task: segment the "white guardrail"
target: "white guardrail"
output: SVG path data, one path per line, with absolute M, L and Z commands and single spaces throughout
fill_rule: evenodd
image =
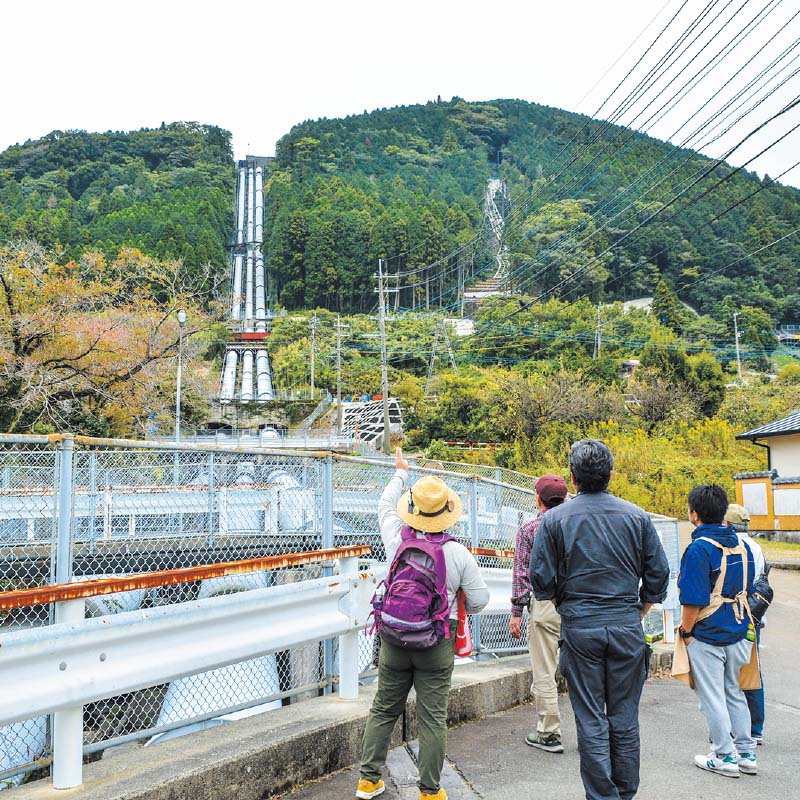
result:
M 75 788 L 82 783 L 83 705 L 316 641 L 339 636 L 338 697 L 347 700 L 358 698 L 358 634 L 366 625 L 375 588 L 385 573 L 385 565 L 377 565 L 365 572 L 358 572 L 358 558 L 339 559 L 338 575 L 178 604 L 125 612 L 100 618 L 84 619 L 84 599 L 56 603 L 56 625 L 14 631 L 1 636 L 0 665 L 5 685 L 14 687 L 14 691 L 0 693 L 0 726 L 50 713 L 54 714 L 52 786 L 57 789 Z M 483 614 L 507 613 L 511 587 L 511 570 L 483 568 L 482 573 L 490 591 L 490 600 Z
M 344 700 L 357 699 L 359 688 L 358 635 L 367 625 L 376 584 L 384 577 L 387 565 L 374 562 L 366 572 L 358 569 L 359 557 L 338 559 L 338 575 L 89 619 L 84 619 L 84 598 L 56 603 L 56 624 L 10 632 L 0 637 L 0 666 L 4 682 L 14 690 L 0 693 L 0 726 L 53 713 L 53 788 L 75 788 L 82 782 L 83 708 L 86 704 L 321 640 L 339 637 L 338 696 Z M 511 589 L 511 569 L 480 568 L 491 598 L 482 615 L 507 614 Z M 668 600 L 664 606 L 666 636 L 675 632 Z

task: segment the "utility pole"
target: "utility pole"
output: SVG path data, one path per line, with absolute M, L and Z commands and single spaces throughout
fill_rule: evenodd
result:
M 342 429 L 342 416 L 341 375 L 341 344 L 343 336 L 342 332 L 350 327 L 346 325 L 342 325 L 341 320 L 341 315 L 338 313 L 336 327 L 336 375 L 337 411 L 337 435 L 341 437 Z
M 311 394 L 312 401 L 315 396 L 315 347 L 316 333 L 318 322 L 317 315 L 315 311 L 310 324 L 311 330 L 311 372 L 310 376 Z
M 733 318 L 734 322 L 735 338 L 735 345 L 737 365 L 738 380 L 741 385 L 742 382 L 742 371 L 740 347 L 739 338 L 740 340 L 740 335 L 738 327 L 738 320 L 739 312 L 734 312 Z
M 439 325 L 437 322 L 435 329 L 429 364 L 426 381 L 425 390 L 425 397 L 430 397 L 432 388 L 433 374 L 437 350 L 439 331 Z
M 435 362 L 439 346 L 440 335 L 443 340 L 447 351 L 449 362 L 454 374 L 458 374 L 458 370 L 455 359 L 450 338 L 447 329 L 447 321 L 443 318 L 437 324 L 435 328 L 431 353 L 427 375 L 425 389 L 425 396 L 429 398 L 432 394 L 433 379 Z
M 451 367 L 452 367 L 454 374 L 458 374 L 458 371 L 450 338 L 447 328 L 447 322 L 444 318 L 441 323 L 445 342 Z
M 597 312 L 596 332 L 593 356 L 593 360 L 597 360 L 600 356 L 601 346 L 602 331 L 601 308 L 601 303 L 598 301 Z
M 388 383 L 388 374 L 385 321 L 385 302 L 382 263 L 382 259 L 378 259 L 378 291 L 379 313 L 379 329 L 381 344 L 381 372 L 384 426 L 383 439 L 383 450 L 385 454 L 390 454 L 390 431 L 388 397 L 389 388 Z
M 464 313 L 464 261 L 463 254 L 459 253 L 457 257 L 457 283 L 458 287 L 457 294 L 457 305 L 459 309 L 459 317 L 463 319 Z

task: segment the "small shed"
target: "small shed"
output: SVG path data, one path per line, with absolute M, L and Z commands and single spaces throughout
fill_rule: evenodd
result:
M 800 531 L 800 409 L 783 418 L 737 435 L 737 440 L 748 440 L 767 449 L 768 471 L 761 473 L 742 473 L 735 476 L 737 501 L 747 508 L 751 516 L 750 529 L 758 531 Z

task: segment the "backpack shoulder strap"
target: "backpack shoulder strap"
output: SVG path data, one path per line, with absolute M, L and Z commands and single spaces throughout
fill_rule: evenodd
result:
M 417 537 L 416 531 L 408 525 L 404 524 L 401 529 L 401 539 L 403 542 L 411 540 L 418 538 Z
M 702 611 L 697 620 L 705 618 L 715 611 L 722 603 L 734 604 L 734 617 L 740 622 L 745 613 L 750 614 L 749 606 L 747 600 L 748 561 L 747 550 L 740 539 L 734 548 L 727 547 L 708 537 L 698 537 L 697 541 L 703 541 L 711 543 L 721 551 L 720 572 L 712 592 L 712 603 Z M 727 555 L 741 555 L 743 571 L 743 589 L 732 598 L 723 597 L 722 592 L 727 569 Z

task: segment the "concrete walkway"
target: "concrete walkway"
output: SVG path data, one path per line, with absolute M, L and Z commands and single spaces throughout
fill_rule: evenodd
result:
M 758 749 L 760 775 L 733 780 L 702 771 L 693 765 L 694 754 L 708 751 L 705 727 L 693 693 L 682 684 L 669 679 L 647 681 L 641 706 L 642 760 L 640 800 L 751 800 L 755 797 L 787 800 L 800 797 L 797 773 L 797 740 L 800 727 L 800 682 L 797 671 L 797 654 L 800 650 L 800 573 L 774 570 L 771 579 L 776 594 L 761 647 L 767 700 L 766 745 Z M 448 765 L 443 782 L 452 800 L 523 800 L 577 800 L 584 797 L 579 771 L 574 722 L 568 698 L 561 697 L 565 755 L 553 755 L 527 747 L 523 738 L 532 725 L 532 709 L 528 704 L 452 730 L 448 739 Z M 353 767 L 287 795 L 294 800 L 336 800 L 354 797 L 358 771 Z M 404 747 L 393 751 L 388 765 L 386 800 L 416 800 L 413 763 Z

